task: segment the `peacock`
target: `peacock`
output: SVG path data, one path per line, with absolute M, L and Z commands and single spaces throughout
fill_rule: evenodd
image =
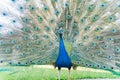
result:
M 70 71 L 73 66 L 74 69 L 78 66 L 94 68 L 107 70 L 118 74 L 120 70 L 120 0 L 1 0 L 0 3 L 0 66 L 6 65 L 15 66 L 19 66 L 42 65 L 49 65 L 47 64 L 53 65 L 58 68 L 58 80 L 60 80 L 60 72 L 61 68 L 68 68 L 69 73 L 68 74 L 68 80 L 70 80 Z

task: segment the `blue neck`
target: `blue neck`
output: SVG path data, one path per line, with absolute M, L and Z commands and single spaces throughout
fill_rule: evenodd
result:
M 71 61 L 69 57 L 65 48 L 64 43 L 62 38 L 62 34 L 58 35 L 60 36 L 59 49 L 59 53 L 58 57 L 56 61 L 56 66 L 58 66 L 59 70 L 61 67 L 65 67 L 70 69 L 72 65 Z

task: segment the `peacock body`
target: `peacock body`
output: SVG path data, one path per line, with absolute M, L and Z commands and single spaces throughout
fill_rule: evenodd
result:
M 69 71 L 72 66 L 82 66 L 86 67 L 97 68 L 113 71 L 120 70 L 120 14 L 120 0 L 3 0 L 5 1 L 0 1 L 0 66 L 3 65 L 14 65 L 19 66 L 23 65 L 25 66 L 37 64 L 37 65 L 54 64 L 59 70 L 63 67 L 65 67 L 69 69 Z

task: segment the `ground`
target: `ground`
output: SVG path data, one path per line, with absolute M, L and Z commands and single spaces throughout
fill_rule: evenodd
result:
M 50 66 L 46 65 L 48 66 L 40 65 L 42 66 L 35 65 L 34 66 L 24 67 L 1 67 L 0 70 L 0 80 L 57 80 L 57 69 L 53 69 L 55 68 L 52 66 Z M 94 69 L 81 67 L 78 67 L 77 70 L 71 70 L 71 80 L 94 80 L 92 79 L 97 80 L 95 79 L 100 80 L 106 80 L 104 79 L 109 80 L 120 80 L 120 76 L 118 75 L 113 75 L 111 72 L 97 69 L 98 70 Z M 66 69 L 62 69 L 61 72 L 61 80 L 67 80 L 67 76 L 68 70 Z

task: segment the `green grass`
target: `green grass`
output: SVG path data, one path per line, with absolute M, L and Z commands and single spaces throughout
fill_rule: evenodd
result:
M 57 69 L 47 67 L 42 66 L 44 67 L 36 66 L 33 66 L 29 67 L 7 67 L 7 70 L 5 66 L 3 69 L 0 69 L 0 80 L 57 80 Z M 71 80 L 79 79 L 94 78 L 120 78 L 120 76 L 116 75 L 114 75 L 110 72 L 102 70 L 99 70 L 87 68 L 80 67 L 76 70 L 71 70 Z M 68 70 L 66 69 L 62 69 L 61 72 L 61 79 L 63 80 L 67 80 L 67 76 Z

